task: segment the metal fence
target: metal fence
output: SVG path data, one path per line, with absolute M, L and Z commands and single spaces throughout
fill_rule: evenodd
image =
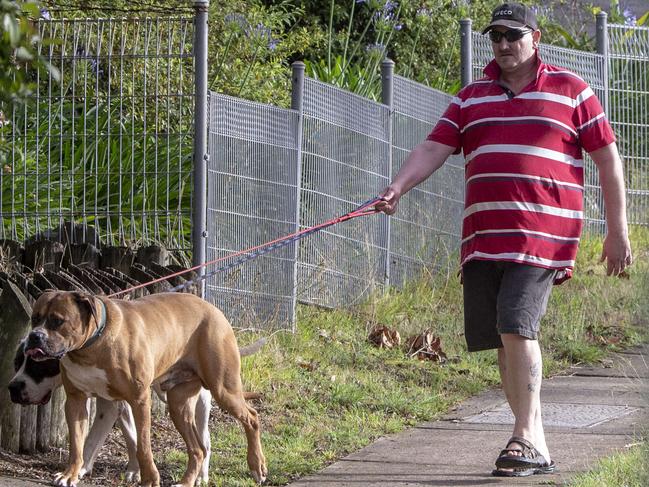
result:
M 207 216 L 208 240 L 207 260 L 211 261 L 295 232 L 297 228 L 299 188 L 299 114 L 294 111 L 211 93 L 210 98 L 208 149 L 208 212 Z M 291 326 L 294 321 L 296 248 L 295 243 L 257 258 L 228 272 L 215 274 L 207 283 L 206 298 L 224 310 L 231 321 L 236 324 L 251 323 L 258 327 L 271 326 L 278 323 Z
M 300 206 L 300 226 L 308 227 L 350 211 L 363 202 L 377 195 L 389 183 L 389 111 L 386 106 L 307 77 L 304 81 L 303 99 L 302 180 Z M 299 247 L 298 264 L 297 293 L 301 301 L 331 307 L 352 303 L 383 283 L 385 279 L 388 247 L 386 216 L 377 216 L 334 226 L 303 241 Z
M 628 218 L 630 224 L 649 225 L 649 28 L 617 25 L 609 25 L 608 29 L 609 91 L 609 109 L 611 122 L 618 138 L 618 146 L 624 162 L 627 191 Z
M 402 285 L 420 274 L 422 270 L 444 265 L 448 258 L 459 245 L 464 204 L 464 162 L 460 154 L 449 158 L 446 163 L 429 178 L 404 196 L 399 205 L 399 211 L 390 218 L 390 264 L 389 283 L 395 285 Z M 426 138 L 451 101 L 452 96 L 437 90 L 431 89 L 406 78 L 395 76 L 392 104 L 392 175 L 396 173 L 412 148 Z
M 386 186 L 410 149 L 424 138 L 446 107 L 451 96 L 393 75 L 391 106 L 375 102 L 312 79 L 305 78 L 297 64 L 294 73 L 294 109 L 290 111 L 212 93 L 210 97 L 208 216 L 209 244 L 208 259 L 214 259 L 323 222 L 347 212 L 376 195 Z M 463 204 L 463 164 L 455 157 L 424 184 L 404 197 L 398 217 L 390 219 L 381 214 L 337 225 L 274 253 L 256 259 L 229 273 L 215 277 L 209 282 L 206 298 L 224 308 L 238 326 L 251 323 L 255 325 L 292 326 L 296 301 L 328 307 L 348 306 L 387 284 L 401 285 L 419 275 L 421 271 L 446 258 L 458 245 Z
M 192 40 L 194 19 L 94 19 L 38 21 L 38 29 L 44 42 L 39 45 L 40 54 L 61 73 L 61 82 L 42 78 L 38 71 L 32 74 L 37 89 L 24 106 L 4 114 L 0 135 L 9 142 L 9 150 L 1 154 L 0 197 L 2 204 L 1 238 L 21 241 L 35 235 L 60 237 L 65 221 L 80 224 L 79 231 L 70 233 L 69 240 L 114 245 L 139 245 L 156 242 L 177 249 L 191 249 L 190 231 L 191 183 L 187 177 L 192 168 L 193 98 L 194 93 Z

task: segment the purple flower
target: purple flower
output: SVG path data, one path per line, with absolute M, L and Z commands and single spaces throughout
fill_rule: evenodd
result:
M 227 14 L 224 19 L 226 23 L 237 26 L 243 29 L 247 29 L 249 26 L 247 19 L 241 14 Z
M 260 40 L 266 39 L 270 42 L 272 40 L 270 28 L 265 27 L 263 23 L 258 23 L 254 28 L 248 27 L 245 31 L 246 36 L 257 39 L 262 39 Z
M 375 43 L 371 44 L 368 44 L 365 48 L 366 52 L 373 54 L 374 53 L 383 53 L 385 49 L 385 45 L 380 43 Z
M 383 7 L 383 11 L 387 13 L 394 11 L 397 6 L 398 8 L 398 4 L 399 3 L 388 0 L 386 0 L 386 1 Z
M 40 10 L 40 15 L 41 19 L 46 20 L 51 20 L 51 15 L 48 9 L 44 7 L 42 7 L 38 10 Z
M 403 26 L 403 24 L 399 23 L 394 25 L 394 29 L 398 31 L 402 30 Z
M 628 8 L 624 8 L 623 14 L 625 21 L 625 25 L 630 26 L 635 26 L 637 23 L 637 18 L 633 12 Z

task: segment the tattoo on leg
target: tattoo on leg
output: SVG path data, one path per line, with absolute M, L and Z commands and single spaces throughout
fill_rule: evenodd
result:
M 538 383 L 540 383 L 541 365 L 538 361 L 530 366 L 530 375 L 532 379 L 532 383 L 528 383 L 528 392 L 535 392 Z
M 534 378 L 538 377 L 540 375 L 541 369 L 541 364 L 539 363 L 535 363 L 530 366 L 530 375 Z

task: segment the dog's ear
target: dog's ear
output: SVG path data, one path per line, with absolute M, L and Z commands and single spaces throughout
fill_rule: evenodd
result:
M 84 309 L 89 315 L 92 315 L 98 325 L 99 322 L 95 300 L 90 294 L 75 291 L 72 294 L 73 297 L 80 309 Z

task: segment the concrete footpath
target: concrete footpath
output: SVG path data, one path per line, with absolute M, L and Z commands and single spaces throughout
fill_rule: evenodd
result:
M 440 421 L 423 424 L 395 435 L 382 438 L 369 446 L 333 464 L 316 474 L 292 483 L 290 487 L 387 487 L 432 486 L 533 485 L 561 485 L 575 473 L 589 470 L 603 457 L 625 449 L 636 442 L 642 434 L 649 434 L 649 345 L 615 355 L 603 365 L 594 367 L 573 367 L 567 373 L 544 381 L 542 391 L 543 411 L 547 442 L 558 468 L 556 473 L 522 478 L 497 478 L 490 475 L 496 457 L 511 434 L 513 419 L 500 390 L 491 390 L 468 400 Z M 45 483 L 0 477 L 0 487 L 36 487 Z
M 573 367 L 567 373 L 544 381 L 542 391 L 543 414 L 547 442 L 557 467 L 556 473 L 520 478 L 499 478 L 491 476 L 495 460 L 511 434 L 513 417 L 500 390 L 491 390 L 468 400 L 442 420 L 424 424 L 395 435 L 382 438 L 369 446 L 333 464 L 316 474 L 292 483 L 290 487 L 362 487 L 456 486 L 509 485 L 563 485 L 573 474 L 591 469 L 600 458 L 625 449 L 636 442 L 641 435 L 649 433 L 649 345 L 615 355 L 601 367 Z

